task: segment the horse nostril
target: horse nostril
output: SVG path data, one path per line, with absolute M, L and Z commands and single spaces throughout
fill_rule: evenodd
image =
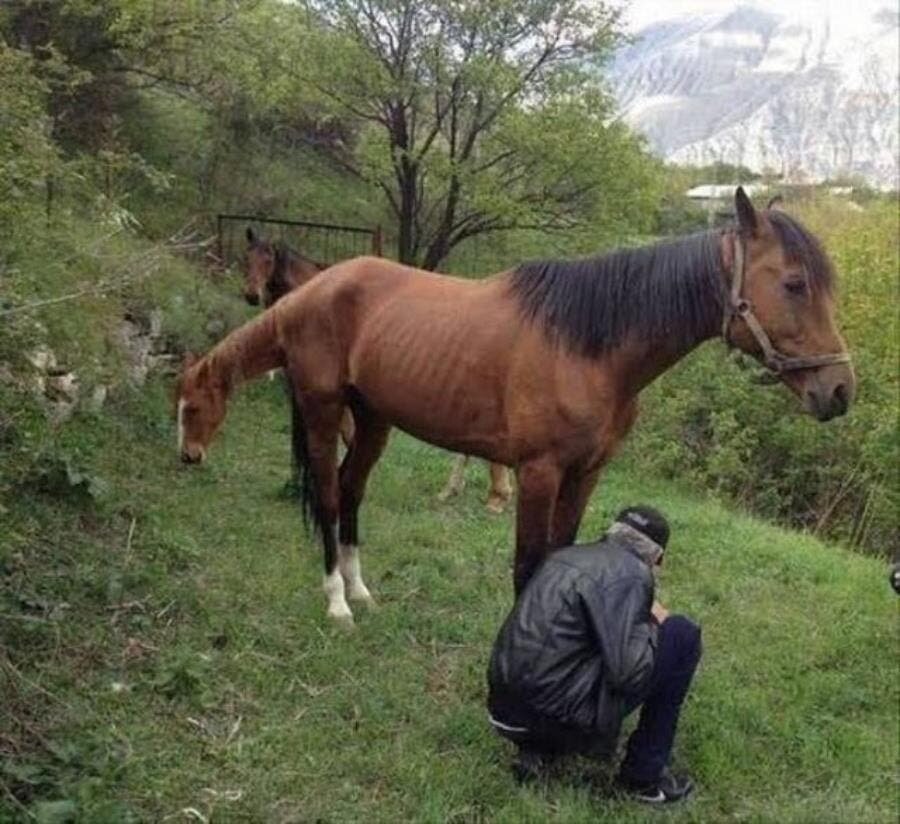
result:
M 843 414 L 846 412 L 849 405 L 849 394 L 846 384 L 840 383 L 834 390 L 832 403 L 835 413 L 839 415 Z

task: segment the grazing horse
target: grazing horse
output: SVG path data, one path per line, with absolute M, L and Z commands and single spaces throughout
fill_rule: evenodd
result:
M 290 372 L 307 432 L 298 447 L 298 460 L 305 468 L 304 509 L 323 539 L 329 616 L 352 623 L 346 598 L 369 598 L 359 570 L 357 514 L 368 477 L 394 425 L 429 443 L 514 467 L 518 486 L 514 587 L 518 594 L 549 550 L 574 542 L 584 509 L 601 470 L 635 421 L 639 391 L 701 343 L 716 336 L 765 363 L 820 422 L 846 413 L 854 395 L 855 379 L 843 341 L 834 323 L 833 268 L 819 242 L 799 222 L 780 210 L 756 210 L 740 187 L 735 193 L 736 226 L 574 262 L 536 261 L 478 282 L 442 276 L 376 258 L 360 258 L 338 264 L 226 338 L 199 362 L 187 364 L 176 389 L 180 454 L 184 462 L 199 462 L 225 415 L 227 399 L 237 382 L 279 365 Z M 335 467 L 338 431 L 343 406 L 352 408 L 358 432 L 338 471 Z
M 245 258 L 246 266 L 243 294 L 248 303 L 255 306 L 262 302 L 267 308 L 289 292 L 307 282 L 327 267 L 282 244 L 271 242 L 258 236 L 252 227 L 246 229 L 247 247 Z M 501 514 L 512 495 L 508 468 L 497 464 L 489 463 L 490 487 L 486 508 L 496 514 Z M 464 470 L 469 456 L 459 455 L 455 459 L 447 484 L 439 494 L 439 500 L 444 501 L 461 492 L 464 486 Z M 353 418 L 347 412 L 342 423 L 342 436 L 347 445 L 353 433 Z
M 246 229 L 247 248 L 245 255 L 245 272 L 243 295 L 248 304 L 255 306 L 262 302 L 267 309 L 291 291 L 309 281 L 327 267 L 309 258 L 281 243 L 274 243 L 259 236 L 251 226 Z M 292 416 L 292 440 L 304 437 L 303 425 L 296 399 L 296 395 L 287 377 Z M 341 437 L 346 447 L 354 436 L 354 422 L 350 410 L 345 410 L 341 423 Z M 274 376 L 274 372 L 270 372 L 270 378 Z

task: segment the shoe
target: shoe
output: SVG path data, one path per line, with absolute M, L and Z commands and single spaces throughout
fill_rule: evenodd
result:
M 694 789 L 694 782 L 688 776 L 677 776 L 666 766 L 655 782 L 636 781 L 620 773 L 617 778 L 617 782 L 621 789 L 632 799 L 649 804 L 663 804 L 672 803 L 685 799 Z

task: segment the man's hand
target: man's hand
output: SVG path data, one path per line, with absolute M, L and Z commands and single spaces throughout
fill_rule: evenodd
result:
M 654 601 L 651 608 L 651 614 L 656 622 L 661 625 L 669 616 L 669 611 L 663 607 L 661 603 L 655 600 Z

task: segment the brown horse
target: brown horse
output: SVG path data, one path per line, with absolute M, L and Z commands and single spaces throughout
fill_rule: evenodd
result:
M 268 307 L 292 290 L 306 283 L 327 267 L 280 243 L 276 243 L 260 237 L 251 226 L 246 229 L 247 248 L 245 254 L 245 277 L 243 289 L 243 296 L 248 303 L 255 306 L 261 303 Z
M 271 242 L 258 236 L 252 227 L 246 229 L 247 246 L 245 257 L 245 276 L 243 294 L 248 303 L 255 306 L 262 301 L 267 308 L 289 292 L 307 282 L 326 267 L 283 244 Z M 497 464 L 489 463 L 490 486 L 486 508 L 496 514 L 501 514 L 512 496 L 512 490 L 508 468 Z M 439 500 L 444 501 L 461 492 L 464 486 L 464 470 L 469 456 L 460 455 L 455 459 L 447 484 L 439 494 Z M 353 430 L 353 422 L 350 414 L 345 414 L 341 431 L 345 444 L 349 443 Z
M 259 236 L 251 226 L 246 228 L 247 248 L 245 254 L 245 273 L 243 295 L 248 304 L 255 306 L 262 302 L 267 309 L 294 289 L 306 283 L 327 267 L 305 256 L 282 243 L 270 241 Z M 288 385 L 292 414 L 292 439 L 304 437 L 302 418 L 297 405 L 296 396 L 288 377 Z M 354 422 L 350 412 L 345 410 L 341 424 L 341 437 L 346 447 L 354 436 Z M 274 378 L 274 370 L 269 375 Z
M 854 395 L 855 379 L 843 341 L 835 326 L 832 266 L 816 238 L 781 210 L 756 211 L 741 188 L 735 194 L 737 226 L 575 262 L 536 262 L 478 282 L 440 276 L 376 258 L 360 258 L 337 265 L 231 335 L 181 375 L 177 389 L 179 448 L 184 462 L 199 462 L 225 415 L 227 400 L 237 381 L 281 365 L 291 374 L 307 430 L 297 456 L 307 470 L 304 503 L 323 541 L 329 616 L 353 621 L 344 595 L 368 597 L 359 572 L 357 515 L 367 479 L 394 425 L 427 442 L 515 467 L 518 491 L 514 585 L 518 594 L 549 549 L 574 542 L 585 506 L 600 472 L 634 422 L 639 391 L 703 341 L 722 335 L 726 342 L 760 359 L 800 398 L 807 411 L 822 422 L 846 412 Z M 335 469 L 338 429 L 344 405 L 352 407 L 358 432 L 339 470 Z

